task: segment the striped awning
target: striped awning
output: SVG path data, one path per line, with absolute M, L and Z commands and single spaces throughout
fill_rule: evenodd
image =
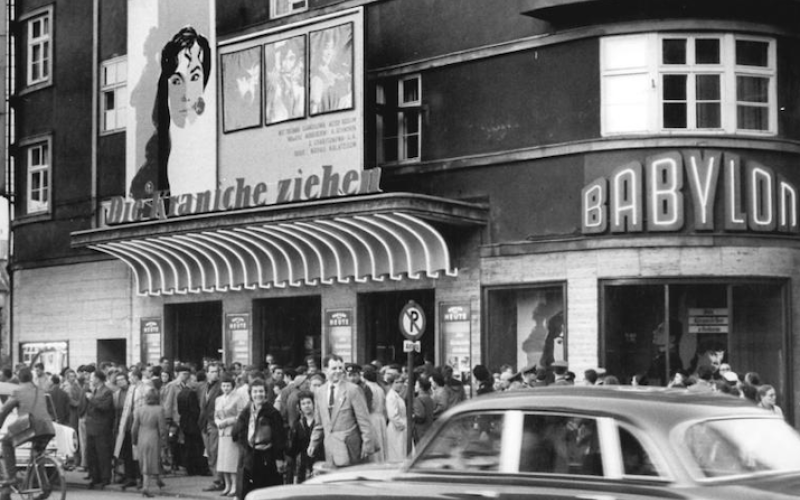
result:
M 456 275 L 445 238 L 433 222 L 440 225 L 448 214 L 438 210 L 405 209 L 393 196 L 390 202 L 358 200 L 358 207 L 345 207 L 338 203 L 329 207 L 339 215 L 308 217 L 308 207 L 299 207 L 295 217 L 275 216 L 274 210 L 265 209 L 264 217 L 247 217 L 247 223 L 223 215 L 191 230 L 155 231 L 137 230 L 133 236 L 127 238 L 116 229 L 105 238 L 102 230 L 73 233 L 73 246 L 83 246 L 113 256 L 128 265 L 133 272 L 139 294 L 147 296 L 250 290 L 374 281 L 431 278 Z M 465 222 L 459 217 L 453 217 L 449 222 Z

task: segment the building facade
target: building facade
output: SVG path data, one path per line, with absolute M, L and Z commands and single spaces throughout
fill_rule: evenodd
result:
M 12 354 L 21 359 L 40 349 L 61 353 L 60 363 L 74 365 L 96 360 L 153 361 L 162 356 L 196 362 L 205 356 L 258 364 L 269 352 L 288 365 L 335 351 L 356 362 L 405 362 L 402 328 L 424 329 L 417 360 L 451 365 L 465 376 L 476 363 L 521 367 L 565 358 L 574 372 L 600 366 L 624 380 L 639 375 L 663 385 L 675 370 L 726 362 L 738 373 L 754 371 L 777 388 L 784 407 L 795 419 L 799 266 L 800 64 L 793 55 L 798 46 L 800 2 L 696 1 L 559 0 L 506 2 L 438 0 L 258 1 L 17 1 L 12 33 L 16 41 L 15 141 Z M 400 315 L 410 300 L 416 304 L 414 315 Z

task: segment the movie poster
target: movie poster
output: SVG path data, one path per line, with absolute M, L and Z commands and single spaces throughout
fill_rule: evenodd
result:
M 262 78 L 261 47 L 254 47 L 249 49 L 223 55 L 221 59 L 223 95 L 223 127 L 225 133 L 261 125 L 262 90 L 261 83 Z
M 216 51 L 214 2 L 210 0 L 128 0 L 128 71 L 129 107 L 126 144 L 126 176 L 128 195 L 137 198 L 151 198 L 153 191 L 168 192 L 174 195 L 204 191 L 217 188 L 216 147 Z

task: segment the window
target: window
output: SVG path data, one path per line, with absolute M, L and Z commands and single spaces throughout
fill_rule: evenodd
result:
M 52 48 L 51 39 L 51 12 L 46 13 L 27 20 L 27 85 L 33 85 L 50 81 Z
M 50 145 L 49 141 L 45 141 L 28 146 L 25 150 L 27 165 L 27 214 L 33 214 L 47 212 L 50 207 L 50 171 L 51 163 Z
M 287 16 L 296 13 L 306 11 L 308 8 L 308 0 L 271 0 L 271 8 L 272 18 L 277 18 Z
M 103 63 L 101 69 L 101 131 L 108 132 L 124 130 L 126 121 L 127 95 L 126 79 L 127 75 L 127 64 L 125 58 L 117 58 Z
M 489 413 L 478 415 L 462 415 L 449 420 L 420 455 L 412 466 L 414 470 L 458 472 L 470 473 L 479 472 L 497 472 L 501 470 L 501 454 L 503 447 L 511 444 L 504 441 L 504 433 L 505 419 L 502 413 Z M 510 437 L 514 432 L 506 434 Z
M 379 111 L 377 126 L 379 140 L 378 145 L 378 157 L 380 163 L 419 161 L 421 154 L 421 130 L 422 124 L 421 101 L 421 79 L 418 75 L 403 78 L 390 83 L 378 85 L 376 97 Z
M 603 98 L 603 134 L 706 132 L 710 133 L 773 134 L 777 131 L 775 40 L 726 34 L 681 34 L 650 34 L 607 37 L 601 40 L 601 55 Z

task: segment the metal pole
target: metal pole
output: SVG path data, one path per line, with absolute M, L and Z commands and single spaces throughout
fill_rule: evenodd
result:
M 412 446 L 412 437 L 414 424 L 413 419 L 413 408 L 415 384 L 414 377 L 414 364 L 413 360 L 414 352 L 412 351 L 407 353 L 407 369 L 408 377 L 406 393 L 406 413 L 407 423 L 406 427 L 407 435 L 406 443 L 407 449 L 407 455 L 411 454 Z

